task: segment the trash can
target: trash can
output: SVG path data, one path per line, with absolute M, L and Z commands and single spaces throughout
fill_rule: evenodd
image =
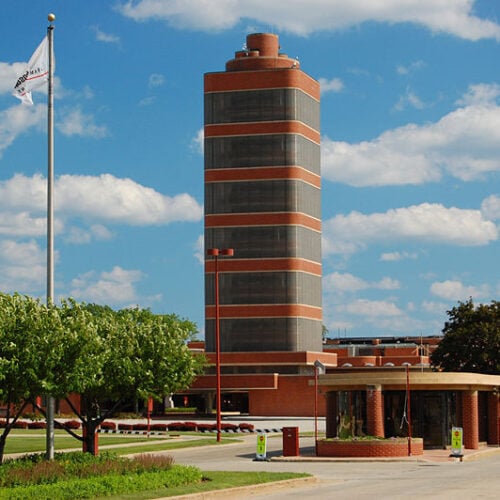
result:
M 299 456 L 299 427 L 283 427 L 282 431 L 283 435 L 283 456 Z

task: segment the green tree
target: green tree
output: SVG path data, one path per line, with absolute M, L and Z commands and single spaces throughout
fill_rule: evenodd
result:
M 52 338 L 63 333 L 63 328 L 56 308 L 43 305 L 35 299 L 17 294 L 9 295 L 0 293 L 0 401 L 5 408 L 5 425 L 0 436 L 0 463 L 2 462 L 6 440 L 8 435 L 19 418 L 30 404 L 34 404 L 35 398 L 39 395 L 49 393 L 54 386 L 52 376 L 52 367 L 55 363 L 57 355 Z
M 186 343 L 197 334 L 196 325 L 175 315 L 156 315 L 146 309 L 127 309 L 115 311 L 108 307 L 91 304 L 80 304 L 71 299 L 61 302 L 60 307 L 43 305 L 28 296 L 0 294 L 0 401 L 6 408 L 6 424 L 0 437 L 0 464 L 8 434 L 30 403 L 34 405 L 38 395 L 49 394 L 58 399 L 66 399 L 82 422 L 83 437 L 66 428 L 74 437 L 84 442 L 84 449 L 94 454 L 96 430 L 100 423 L 122 407 L 125 402 L 139 398 L 145 399 L 151 397 L 158 400 L 171 393 L 188 387 L 196 376 L 204 371 L 205 357 L 191 354 Z M 80 404 L 75 406 L 70 398 L 72 394 L 80 395 Z
M 203 357 L 193 355 L 187 346 L 187 341 L 193 338 L 197 332 L 195 324 L 187 320 L 183 320 L 174 315 L 156 315 L 147 309 L 126 309 L 114 311 L 108 307 L 93 304 L 84 306 L 91 316 L 90 324 L 80 324 L 79 329 L 92 338 L 92 347 L 80 352 L 75 349 L 76 358 L 71 362 L 83 367 L 80 376 L 60 381 L 60 386 L 66 394 L 76 393 L 80 395 L 79 409 L 68 396 L 67 401 L 82 422 L 84 449 L 91 453 L 95 453 L 95 438 L 96 430 L 100 423 L 111 416 L 129 400 L 153 398 L 159 400 L 171 393 L 188 387 L 195 377 L 203 371 L 205 361 Z M 68 373 L 72 373 L 72 366 L 67 366 Z
M 489 304 L 480 304 L 475 306 L 471 298 L 465 302 L 461 302 L 447 312 L 449 319 L 445 324 L 443 330 L 443 338 L 431 356 L 431 361 L 434 366 L 445 371 L 452 371 L 475 372 L 487 374 L 500 374 L 500 302 L 494 301 Z

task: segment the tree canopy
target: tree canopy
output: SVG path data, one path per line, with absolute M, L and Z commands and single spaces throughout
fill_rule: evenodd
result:
M 31 297 L 0 294 L 0 401 L 7 407 L 6 425 L 0 439 L 0 463 L 6 438 L 11 428 L 29 403 L 34 404 L 37 396 L 46 394 L 59 399 L 66 399 L 82 422 L 87 450 L 93 452 L 95 431 L 100 423 L 123 405 L 126 401 L 151 398 L 158 400 L 172 393 L 188 387 L 196 376 L 202 372 L 205 360 L 202 356 L 193 355 L 186 343 L 197 334 L 196 325 L 175 315 L 157 315 L 146 309 L 137 308 L 115 311 L 106 306 L 79 303 L 70 299 L 62 301 L 60 306 L 45 306 Z M 75 405 L 71 394 L 80 394 L 80 403 Z
M 447 312 L 449 319 L 445 324 L 443 330 L 443 338 L 431 356 L 431 361 L 434 366 L 444 371 L 451 371 L 474 372 L 488 374 L 500 374 L 500 302 L 494 301 L 489 304 L 480 304 L 475 307 L 472 298 L 465 302 L 461 302 Z

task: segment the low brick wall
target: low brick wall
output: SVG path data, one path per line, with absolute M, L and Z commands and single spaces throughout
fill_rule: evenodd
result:
M 404 439 L 366 440 L 355 440 L 351 441 L 335 440 L 317 440 L 317 455 L 325 457 L 397 457 L 408 456 L 408 441 Z M 411 442 L 411 455 L 423 455 L 423 440 L 420 438 L 413 438 Z

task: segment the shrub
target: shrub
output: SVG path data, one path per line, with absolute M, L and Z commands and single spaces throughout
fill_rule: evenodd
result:
M 122 431 L 129 431 L 133 430 L 134 427 L 133 424 L 119 423 L 118 425 L 118 429 Z
M 245 423 L 240 423 L 239 425 L 239 429 L 243 432 L 253 432 L 254 430 L 254 426 L 253 424 Z
M 163 432 L 167 431 L 168 428 L 167 424 L 159 423 L 155 423 L 157 424 L 151 424 L 150 429 L 152 431 L 158 431 Z
M 137 424 L 133 424 L 133 430 L 140 431 L 147 431 L 147 424 L 141 423 L 135 423 Z
M 116 424 L 113 422 L 107 421 L 103 421 L 100 425 L 101 429 L 106 430 L 116 430 Z
M 79 429 L 80 427 L 80 422 L 75 420 L 70 420 L 68 421 L 67 421 L 62 424 L 64 428 L 69 429 Z
M 28 429 L 45 429 L 46 427 L 46 422 L 42 421 L 37 421 L 33 422 L 29 422 L 28 425 Z
M 24 421 L 21 421 L 19 420 L 14 423 L 13 428 L 20 429 L 27 429 L 28 427 L 28 422 Z
M 198 424 L 197 428 L 198 432 L 210 432 L 216 430 L 216 425 L 214 424 Z
M 238 425 L 227 423 L 222 423 L 221 425 L 221 429 L 225 431 L 230 431 L 237 432 L 238 428 Z
M 171 430 L 177 431 L 196 432 L 197 428 L 197 424 L 194 422 L 176 422 L 168 424 L 168 431 L 173 431 Z

